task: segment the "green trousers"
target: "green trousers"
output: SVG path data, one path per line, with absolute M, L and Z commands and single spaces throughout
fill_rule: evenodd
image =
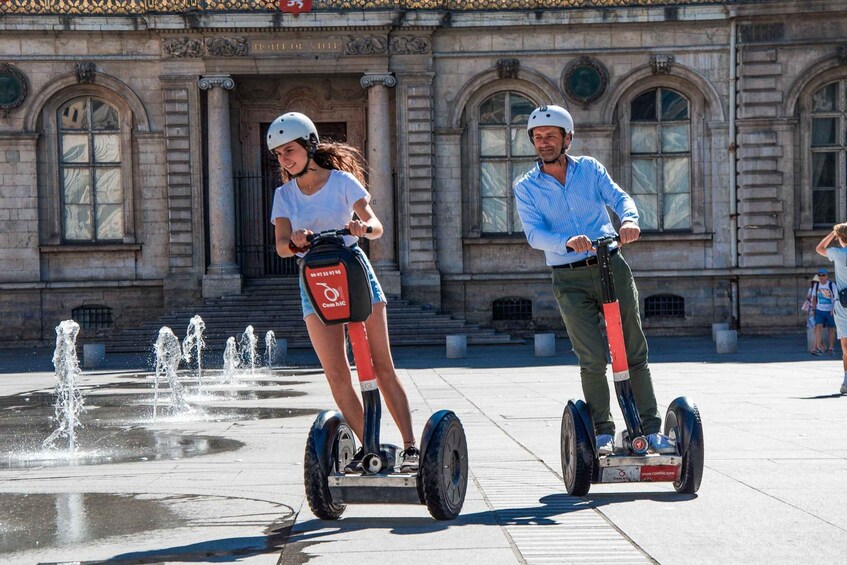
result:
M 599 266 L 592 265 L 574 269 L 554 269 L 552 273 L 552 287 L 568 334 L 578 359 L 583 392 L 593 420 L 596 434 L 614 434 L 615 427 L 610 408 L 610 388 L 606 376 L 608 352 L 608 342 L 601 331 L 602 295 Z M 648 346 L 641 325 L 637 290 L 629 267 L 620 252 L 611 258 L 616 294 L 619 301 L 625 345 L 632 387 L 644 434 L 659 432 L 661 423 L 648 364 Z

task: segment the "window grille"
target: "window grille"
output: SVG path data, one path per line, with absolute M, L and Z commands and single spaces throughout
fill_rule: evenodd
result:
M 111 328 L 113 327 L 113 317 L 111 308 L 103 306 L 84 306 L 73 309 L 72 313 L 72 317 L 80 326 L 81 330 L 97 330 Z
M 493 321 L 514 320 L 532 320 L 532 301 L 527 299 L 517 298 L 502 298 L 493 301 Z
M 668 294 L 659 294 L 645 298 L 645 318 L 658 317 L 663 317 L 684 318 L 685 314 L 684 302 L 684 298 L 680 296 Z

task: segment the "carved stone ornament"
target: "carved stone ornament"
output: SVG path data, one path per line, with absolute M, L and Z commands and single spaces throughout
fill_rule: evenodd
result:
M 362 88 L 366 89 L 375 85 L 380 84 L 390 88 L 395 86 L 397 82 L 395 77 L 390 74 L 369 74 L 363 76 L 360 81 Z
M 582 56 L 568 63 L 563 70 L 562 79 L 563 90 L 570 99 L 584 106 L 588 105 L 602 96 L 608 87 L 608 72 L 603 64 L 596 59 L 586 56 Z
M 672 65 L 674 61 L 674 56 L 670 54 L 654 54 L 650 56 L 650 64 L 654 74 L 670 74 Z
M 179 37 L 175 38 L 167 38 L 163 39 L 161 44 L 163 56 L 173 58 L 193 58 L 202 57 L 204 53 L 204 46 L 202 40 L 185 37 Z
M 346 38 L 344 49 L 344 55 L 366 55 L 383 54 L 387 53 L 387 39 L 382 36 L 350 36 Z
M 392 54 L 405 55 L 425 54 L 431 52 L 431 42 L 428 37 L 420 36 L 393 36 L 390 42 L 390 50 Z
M 500 79 L 515 79 L 517 78 L 520 65 L 520 61 L 517 59 L 499 59 L 496 63 L 497 72 Z
M 215 57 L 242 57 L 248 55 L 248 46 L 246 37 L 211 37 L 205 39 L 205 44 L 208 55 Z
M 20 106 L 26 100 L 28 93 L 28 80 L 24 74 L 14 67 L 8 64 L 0 63 L 0 117 L 5 117 L 14 109 Z
M 199 88 L 202 90 L 209 90 L 216 87 L 222 88 L 226 90 L 233 90 L 235 86 L 234 80 L 228 75 L 208 75 L 200 78 L 198 82 Z
M 836 54 L 838 59 L 841 64 L 847 64 L 847 44 L 842 44 L 837 46 Z
M 90 84 L 95 82 L 96 74 L 96 67 L 94 63 L 90 62 L 79 62 L 74 65 L 75 72 L 79 83 Z

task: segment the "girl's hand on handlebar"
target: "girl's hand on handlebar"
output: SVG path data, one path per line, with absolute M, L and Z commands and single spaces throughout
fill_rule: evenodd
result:
M 623 245 L 637 241 L 640 236 L 640 229 L 636 223 L 630 221 L 622 224 L 619 231 L 619 240 Z
M 293 251 L 296 247 L 298 252 L 305 251 L 309 246 L 308 237 L 314 232 L 304 229 L 300 229 L 293 232 L 290 238 L 289 246 Z
M 583 235 L 579 235 L 571 238 L 566 242 L 566 246 L 568 251 L 579 252 L 583 252 L 592 250 L 593 248 L 591 241 L 587 236 Z
M 349 230 L 350 234 L 357 237 L 365 237 L 367 233 L 371 233 L 372 229 L 365 223 L 360 220 L 352 220 L 345 225 L 345 229 Z

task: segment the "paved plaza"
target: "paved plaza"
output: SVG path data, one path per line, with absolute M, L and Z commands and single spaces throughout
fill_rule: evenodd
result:
M 334 407 L 325 381 L 309 351 L 291 351 L 288 367 L 251 375 L 235 393 L 206 380 L 207 392 L 187 417 L 152 419 L 150 359 L 107 354 L 106 367 L 82 372 L 87 408 L 77 450 L 103 457 L 75 465 L 45 460 L 28 461 L 14 453 L 15 435 L 37 435 L 46 424 L 55 382 L 50 351 L 0 351 L 0 423 L 4 431 L 5 461 L 0 458 L 0 563 L 280 563 L 284 564 L 425 563 L 459 564 L 570 563 L 837 563 L 847 556 L 847 445 L 847 398 L 838 394 L 842 371 L 839 357 L 811 357 L 805 350 L 805 337 L 800 334 L 777 337 L 740 337 L 738 353 L 717 355 L 710 337 L 659 337 L 650 339 L 654 383 L 662 411 L 673 398 L 685 394 L 697 403 L 704 421 L 705 469 L 701 488 L 695 496 L 677 495 L 670 483 L 593 485 L 586 498 L 569 497 L 563 487 L 559 457 L 559 424 L 566 400 L 581 397 L 577 364 L 566 340 L 559 340 L 555 357 L 534 357 L 532 345 L 471 346 L 465 359 L 447 359 L 443 348 L 396 349 L 397 367 L 410 399 L 417 434 L 433 410 L 454 409 L 466 429 L 471 473 L 464 508 L 458 520 L 443 523 L 431 519 L 424 505 L 349 505 L 338 522 L 316 520 L 304 499 L 302 459 L 307 434 L 317 411 Z M 387 415 L 383 419 L 383 441 L 399 442 L 399 435 Z

